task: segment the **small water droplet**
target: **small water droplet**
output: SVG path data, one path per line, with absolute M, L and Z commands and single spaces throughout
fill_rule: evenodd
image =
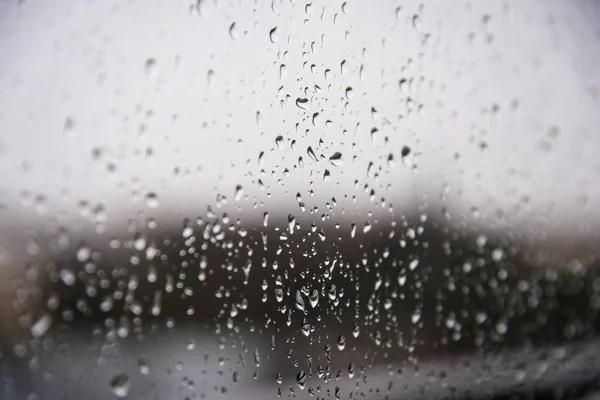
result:
M 410 147 L 406 146 L 403 146 L 401 151 L 401 155 L 404 165 L 409 166 L 411 166 L 412 162 L 411 161 L 411 151 Z
M 229 34 L 232 39 L 236 40 L 238 36 L 238 31 L 237 26 L 235 22 L 234 22 L 230 25 L 229 30 Z
M 300 291 L 298 290 L 296 291 L 295 300 L 295 307 L 299 310 L 303 312 L 305 312 L 305 304 Z
M 70 117 L 66 117 L 64 122 L 63 129 L 64 133 L 67 134 L 68 134 L 73 131 L 75 124 L 74 120 Z
M 346 340 L 344 335 L 340 335 L 337 340 L 337 346 L 340 351 L 344 350 L 346 344 Z
M 140 358 L 138 361 L 138 366 L 141 374 L 142 373 L 144 375 L 148 375 L 150 372 L 150 366 L 146 359 Z
M 198 15 L 201 16 L 205 16 L 206 14 L 206 0 L 197 0 L 195 5 L 195 9 Z
M 414 28 L 419 29 L 420 27 L 420 18 L 419 14 L 414 14 L 412 18 L 412 24 Z
M 157 208 L 159 205 L 159 199 L 157 194 L 153 192 L 149 192 L 146 196 L 146 206 L 153 209 Z
M 318 305 L 319 299 L 319 293 L 317 289 L 313 289 L 309 297 L 309 301 L 312 308 L 314 308 Z
M 507 324 L 503 322 L 499 322 L 496 326 L 496 332 L 501 335 L 503 335 L 507 332 L 508 328 Z
M 307 379 L 307 375 L 304 371 L 300 371 L 297 375 L 296 380 L 298 386 L 302 391 L 305 387 Z
M 76 276 L 74 272 L 69 269 L 65 268 L 64 268 L 60 270 L 59 275 L 61 279 L 66 286 L 72 286 L 74 285 L 76 280 Z
M 345 95 L 348 100 L 350 100 L 352 98 L 353 92 L 353 88 L 351 87 L 347 87 L 345 91 Z
M 234 199 L 237 203 L 238 202 L 242 199 L 243 195 L 243 188 L 241 185 L 237 185 L 235 189 L 234 195 Z
M 278 135 L 275 140 L 277 147 L 280 151 L 283 147 L 284 145 L 284 139 L 282 135 Z
M 212 87 L 214 82 L 215 73 L 214 70 L 210 69 L 207 72 L 207 85 L 210 87 Z
M 88 260 L 91 257 L 92 253 L 91 249 L 84 244 L 81 244 L 76 253 L 76 257 L 79 262 L 84 262 Z
M 125 374 L 117 374 L 112 378 L 110 382 L 110 386 L 113 392 L 116 396 L 120 398 L 124 398 L 128 395 L 131 388 L 129 377 Z
M 317 162 L 319 161 L 311 146 L 308 146 L 307 150 L 307 154 L 315 161 Z
M 269 36 L 271 43 L 276 43 L 279 39 L 277 33 L 277 27 L 274 27 L 270 30 L 269 35 Z
M 257 368 L 260 367 L 261 361 L 259 352 L 258 348 L 255 347 L 254 350 L 254 357 L 255 365 Z
M 52 323 L 52 318 L 50 314 L 45 314 L 32 324 L 30 330 L 31 335 L 36 339 L 41 337 L 47 332 L 50 327 Z
M 144 67 L 144 71 L 147 77 L 152 79 L 156 79 L 157 77 L 157 61 L 153 58 L 148 58 L 145 62 Z
M 317 233 L 319 237 L 322 240 L 320 241 L 325 241 L 326 237 L 325 233 L 323 229 L 319 229 L 319 231 Z
M 417 312 L 416 312 L 411 316 L 411 320 L 413 324 L 415 324 L 420 320 L 421 316 L 421 314 Z
M 417 267 L 419 264 L 419 259 L 414 259 L 416 260 L 412 260 L 409 264 L 409 269 L 412 271 L 414 271 Z

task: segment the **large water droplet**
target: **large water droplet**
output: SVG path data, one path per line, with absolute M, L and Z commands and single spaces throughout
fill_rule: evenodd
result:
M 308 146 L 307 150 L 307 154 L 315 161 L 318 162 L 318 159 L 311 146 Z
M 330 158 L 329 160 L 331 164 L 337 167 L 339 167 L 343 166 L 343 162 L 342 155 L 340 152 L 335 152 Z
M 307 110 L 308 108 L 308 99 L 306 98 L 297 98 L 296 101 L 296 106 L 303 110 Z

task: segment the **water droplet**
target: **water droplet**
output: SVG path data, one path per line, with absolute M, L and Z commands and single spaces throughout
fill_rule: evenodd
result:
M 320 241 L 325 241 L 326 237 L 325 233 L 323 229 L 319 229 L 319 231 L 317 233 L 319 237 L 322 240 Z
M 76 280 L 76 276 L 74 272 L 69 269 L 64 268 L 60 270 L 59 275 L 61 279 L 66 286 L 72 286 L 74 285 Z
M 365 224 L 363 228 L 363 233 L 365 233 L 365 234 L 371 231 L 372 227 L 372 225 L 369 221 L 365 222 Z
M 419 264 L 419 259 L 414 259 L 416 260 L 412 260 L 409 264 L 409 269 L 412 271 L 414 271 L 417 267 Z
M 352 98 L 353 92 L 353 88 L 351 87 L 347 87 L 345 91 L 345 95 L 348 100 L 350 100 Z
M 346 63 L 347 64 L 346 60 L 343 60 L 340 65 L 340 71 L 342 75 L 346 73 L 347 69 Z
M 136 234 L 133 241 L 133 245 L 135 249 L 135 250 L 140 251 L 144 250 L 146 248 L 147 242 L 146 238 L 143 236 L 139 234 Z
M 91 257 L 92 253 L 91 249 L 84 244 L 81 244 L 77 250 L 76 255 L 77 260 L 80 262 L 84 262 L 88 260 Z
M 50 314 L 46 314 L 41 317 L 35 322 L 31 325 L 30 332 L 33 337 L 37 339 L 43 336 L 47 332 L 50 327 L 52 323 L 52 318 Z
M 311 146 L 308 146 L 307 150 L 307 154 L 315 161 L 318 162 L 318 159 Z
M 142 373 L 144 375 L 148 375 L 150 372 L 150 366 L 146 359 L 140 358 L 138 361 L 138 366 L 141 374 Z
M 343 162 L 342 155 L 340 152 L 335 152 L 329 159 L 330 163 L 335 166 L 338 167 L 339 167 L 343 166 Z
M 73 130 L 75 125 L 75 121 L 70 117 L 66 117 L 64 121 L 63 130 L 65 134 L 70 134 Z
M 157 194 L 153 192 L 149 192 L 146 196 L 146 204 L 148 208 L 156 209 L 159 205 L 159 200 Z
M 234 22 L 230 25 L 229 29 L 229 33 L 231 38 L 235 40 L 237 39 L 238 35 L 238 31 L 237 26 L 235 22 Z
M 360 328 L 358 324 L 354 324 L 352 332 L 353 337 L 356 338 L 359 336 L 360 332 Z
M 254 357 L 255 365 L 257 368 L 260 367 L 261 361 L 259 352 L 258 348 L 255 347 L 254 350 Z
M 307 379 L 307 375 L 304 371 L 300 371 L 297 375 L 296 380 L 298 386 L 302 391 L 305 387 Z
M 199 16 L 205 16 L 206 14 L 206 0 L 197 0 L 195 6 L 196 12 L 197 12 Z
M 157 61 L 153 58 L 148 58 L 145 62 L 144 67 L 144 71 L 147 77 L 151 79 L 156 79 L 157 77 Z
M 241 185 L 237 185 L 235 189 L 234 195 L 234 199 L 237 203 L 238 202 L 242 199 L 243 193 L 243 189 Z
M 496 332 L 501 335 L 503 335 L 507 332 L 508 328 L 507 324 L 503 322 L 499 322 L 496 326 Z
M 277 147 L 280 151 L 283 147 L 284 145 L 284 139 L 282 135 L 278 135 L 275 140 Z
M 207 85 L 212 88 L 214 81 L 215 74 L 214 70 L 210 69 L 207 72 Z
M 295 300 L 295 307 L 299 310 L 303 312 L 305 312 L 305 305 L 304 300 L 300 291 L 298 290 L 296 291 Z
M 274 27 L 270 30 L 269 35 L 269 36 L 271 43 L 276 43 L 279 39 L 277 33 L 277 27 Z
M 318 305 L 319 299 L 319 293 L 317 289 L 313 289 L 309 297 L 309 301 L 312 308 L 314 308 Z
M 404 164 L 408 166 L 412 165 L 411 164 L 410 159 L 411 150 L 410 147 L 406 146 L 403 146 L 401 152 L 401 156 Z
M 353 378 L 355 371 L 355 365 L 354 363 L 350 363 L 348 367 L 348 374 L 350 379 Z
M 333 283 L 329 288 L 327 293 L 328 297 L 331 301 L 334 301 L 336 299 L 337 295 L 337 290 L 335 285 Z
M 408 91 L 408 82 L 406 78 L 403 78 L 399 80 L 399 87 L 402 92 L 407 93 Z
M 117 374 L 112 378 L 110 382 L 110 386 L 113 392 L 117 397 L 121 398 L 125 398 L 129 393 L 131 387 L 130 383 L 129 378 L 126 374 Z
M 414 14 L 412 18 L 412 23 L 414 28 L 419 29 L 420 27 L 420 18 L 419 14 Z
M 303 110 L 307 110 L 308 108 L 308 99 L 306 98 L 300 98 L 300 97 L 296 99 L 296 103 L 295 101 L 297 107 Z
M 411 316 L 411 320 L 413 324 L 415 324 L 420 320 L 421 316 L 422 315 L 418 312 L 416 312 Z
M 337 340 L 337 346 L 339 351 L 344 350 L 346 344 L 346 340 L 344 335 L 340 335 Z

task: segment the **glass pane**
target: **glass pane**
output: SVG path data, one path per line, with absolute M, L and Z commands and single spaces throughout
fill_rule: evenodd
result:
M 596 1 L 304 1 L 178 0 L 80 1 L 0 1 L 0 399 L 128 399 L 403 398 L 499 398 L 515 396 L 574 398 L 596 395 L 600 370 L 599 316 L 600 174 L 600 94 L 600 7 Z

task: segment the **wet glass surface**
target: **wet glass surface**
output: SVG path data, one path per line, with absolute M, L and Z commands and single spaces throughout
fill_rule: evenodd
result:
M 418 2 L 414 1 L 237 1 L 215 0 L 45 1 L 0 1 L 0 355 L 0 399 L 250 399 L 283 398 L 352 399 L 499 398 L 595 398 L 599 387 L 600 231 L 600 157 L 600 72 L 600 7 L 593 1 Z

